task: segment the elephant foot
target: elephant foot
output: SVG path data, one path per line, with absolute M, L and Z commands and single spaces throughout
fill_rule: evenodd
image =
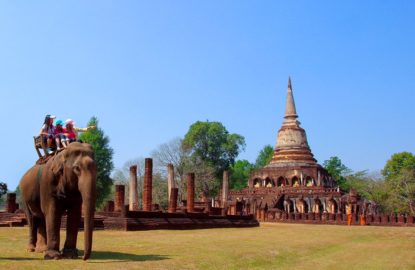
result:
M 46 250 L 45 252 L 44 259 L 47 260 L 57 259 L 61 259 L 61 255 L 58 251 L 54 250 Z
M 27 249 L 28 252 L 35 252 L 35 246 L 32 244 L 28 244 Z
M 63 258 L 72 259 L 77 259 L 78 257 L 78 251 L 75 247 L 75 249 L 65 248 L 62 251 L 62 256 Z
M 45 245 L 42 246 L 41 244 L 41 246 L 37 245 L 35 249 L 35 252 L 40 253 L 42 253 L 46 251 L 47 250 L 47 246 Z

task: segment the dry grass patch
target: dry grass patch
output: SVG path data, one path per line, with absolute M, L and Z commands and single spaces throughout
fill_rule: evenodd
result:
M 169 231 L 165 230 L 133 232 L 95 231 L 92 257 L 89 261 L 75 260 L 44 261 L 42 254 L 26 252 L 27 228 L 0 228 L 0 269 L 162 269 L 415 269 L 415 228 L 383 227 L 355 227 L 320 225 L 264 224 L 257 228 L 192 230 L 188 231 Z M 81 232 L 78 247 L 82 251 L 83 236 Z

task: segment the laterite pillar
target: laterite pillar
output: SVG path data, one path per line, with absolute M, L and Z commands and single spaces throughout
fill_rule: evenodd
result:
M 174 168 L 173 164 L 169 164 L 167 165 L 168 173 L 168 197 L 167 197 L 169 202 L 171 197 L 171 192 L 173 188 L 176 188 L 174 178 Z
M 132 211 L 138 211 L 138 200 L 137 181 L 137 165 L 134 165 L 130 167 L 130 177 L 129 196 L 129 210 Z
M 151 211 L 152 209 L 152 166 L 153 166 L 151 158 L 146 158 L 145 161 L 145 173 L 144 178 L 143 197 L 143 210 L 146 211 Z
M 193 173 L 188 173 L 187 176 L 187 197 L 186 208 L 187 212 L 194 212 L 194 204 L 195 186 L 195 174 Z
M 225 170 L 223 173 L 222 193 L 222 198 L 221 202 L 222 212 L 223 215 L 226 215 L 227 211 L 227 204 L 229 188 L 229 172 Z
M 116 211 L 121 212 L 124 206 L 125 200 L 125 186 L 123 185 L 116 185 L 115 188 L 115 202 L 114 211 Z
M 169 204 L 168 211 L 170 213 L 175 213 L 176 211 L 177 206 L 178 188 L 172 188 L 170 194 Z

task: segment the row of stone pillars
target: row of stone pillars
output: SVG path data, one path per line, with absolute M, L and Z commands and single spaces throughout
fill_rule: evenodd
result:
M 151 158 L 145 158 L 145 169 L 143 191 L 143 211 L 152 211 L 152 184 L 153 164 Z M 174 168 L 172 164 L 168 164 L 167 168 L 168 170 L 168 213 L 176 213 L 178 196 L 178 189 L 176 186 L 174 179 Z M 138 202 L 137 179 L 137 165 L 130 166 L 130 170 L 129 211 L 139 211 Z M 186 212 L 194 212 L 195 192 L 195 173 L 189 173 L 186 175 L 187 183 L 187 191 Z M 122 211 L 124 207 L 125 195 L 125 185 L 115 185 L 115 200 L 114 211 Z M 221 206 L 224 210 L 224 214 L 226 214 L 227 205 L 226 202 L 228 197 L 229 185 L 229 175 L 226 170 L 223 175 Z

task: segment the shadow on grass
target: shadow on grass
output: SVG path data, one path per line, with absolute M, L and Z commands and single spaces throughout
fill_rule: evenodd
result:
M 89 260 L 90 263 L 103 263 L 112 261 L 117 262 L 140 261 L 158 261 L 163 260 L 170 259 L 170 257 L 163 255 L 144 254 L 144 255 L 133 254 L 117 252 L 107 251 L 92 251 L 91 257 Z M 1 257 L 0 255 L 0 260 L 19 261 L 35 261 L 44 260 L 42 256 L 37 258 L 23 257 Z M 80 250 L 78 259 L 82 259 L 83 251 Z M 100 260 L 106 262 L 93 261 L 95 260 Z M 67 260 L 66 258 L 61 260 Z
M 36 258 L 20 257 L 0 257 L 0 260 L 4 260 L 17 261 L 32 261 L 43 260 L 43 256 L 42 258 Z
M 163 255 L 146 254 L 142 255 L 125 253 L 108 251 L 92 251 L 91 258 L 91 260 L 103 260 L 108 261 L 106 260 L 119 261 L 156 261 L 170 259 L 170 257 Z M 98 263 L 100 262 L 95 262 L 91 261 L 91 263 Z

